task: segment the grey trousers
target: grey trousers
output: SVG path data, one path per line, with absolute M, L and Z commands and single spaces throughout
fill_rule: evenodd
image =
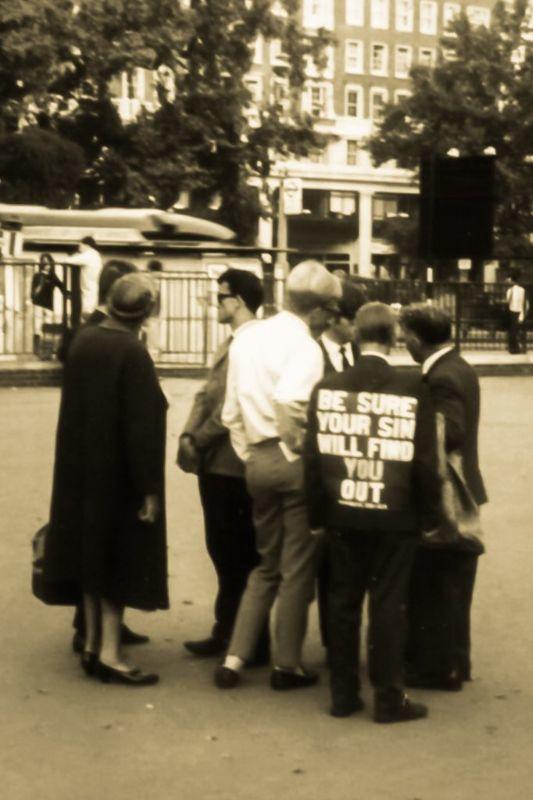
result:
M 313 598 L 316 569 L 316 541 L 309 531 L 303 491 L 303 467 L 301 459 L 290 463 L 283 454 L 277 441 L 270 440 L 251 447 L 251 455 L 246 464 L 246 479 L 248 490 L 252 498 L 257 550 L 261 559 L 260 563 L 249 575 L 247 586 L 241 601 L 228 652 L 243 659 L 251 659 L 259 634 L 277 597 L 277 609 L 274 633 L 275 647 L 275 662 L 279 667 L 294 668 L 300 665 L 302 648 L 307 626 L 308 606 Z

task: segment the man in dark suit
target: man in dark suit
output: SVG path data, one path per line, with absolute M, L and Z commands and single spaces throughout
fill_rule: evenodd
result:
M 411 580 L 408 615 L 410 624 L 407 651 L 409 686 L 453 691 L 461 689 L 463 681 L 470 680 L 470 613 L 478 556 L 483 549 L 472 542 L 458 540 L 448 544 L 422 544 L 416 554 Z M 488 501 L 478 462 L 478 433 L 480 406 L 479 382 L 475 371 L 459 354 L 451 342 L 451 320 L 445 312 L 428 304 L 415 304 L 404 309 L 401 315 L 406 347 L 416 361 L 422 365 L 423 378 L 429 388 L 436 410 L 443 415 L 445 423 L 445 448 L 447 453 L 456 452 L 461 455 L 466 484 L 475 502 L 480 505 Z
M 366 301 L 365 293 L 351 282 L 347 280 L 342 280 L 342 296 L 338 301 L 334 301 L 329 312 L 329 324 L 317 339 L 324 356 L 324 375 L 334 371 L 340 372 L 349 367 L 353 366 L 357 355 L 357 347 L 355 343 L 355 315 L 357 311 Z
M 367 303 L 357 312 L 356 321 L 360 355 L 353 368 L 341 373 L 332 373 L 317 385 L 311 399 L 304 455 L 308 510 L 311 529 L 317 536 L 325 531 L 330 570 L 328 605 L 328 646 L 333 716 L 345 717 L 361 709 L 359 669 L 359 636 L 364 595 L 369 593 L 369 621 L 368 644 L 369 675 L 374 687 L 374 721 L 384 723 L 407 721 L 427 716 L 426 706 L 409 701 L 403 690 L 405 631 L 404 608 L 411 565 L 417 545 L 417 529 L 429 530 L 436 524 L 439 496 L 436 454 L 435 416 L 428 391 L 419 376 L 402 373 L 389 366 L 388 355 L 394 342 L 395 318 L 389 306 L 382 303 Z
M 320 313 L 328 313 L 328 324 L 317 339 L 324 357 L 324 376 L 334 372 L 341 372 L 354 365 L 359 351 L 355 341 L 355 316 L 357 311 L 366 301 L 366 294 L 362 289 L 346 279 L 341 280 L 342 293 L 341 298 L 330 303 L 328 308 Z M 320 633 L 323 646 L 327 647 L 327 602 L 329 569 L 326 548 L 322 547 L 319 552 L 317 575 L 317 599 Z
M 255 315 L 263 300 L 263 291 L 260 280 L 249 271 L 230 269 L 221 275 L 218 281 L 218 321 L 231 327 L 232 333 L 218 349 L 205 384 L 195 397 L 193 406 L 180 438 L 177 463 L 184 471 L 197 473 L 204 518 L 207 550 L 217 573 L 218 589 L 215 605 L 215 622 L 211 634 L 205 639 L 187 641 L 183 644 L 189 652 L 198 657 L 213 657 L 225 653 L 233 628 L 240 601 L 249 573 L 258 563 L 252 514 L 251 500 L 246 488 L 243 464 L 232 447 L 227 428 L 221 423 L 221 413 L 225 398 L 229 348 L 233 338 L 255 322 Z M 254 664 L 269 663 L 269 643 L 268 626 L 265 627 L 255 652 Z

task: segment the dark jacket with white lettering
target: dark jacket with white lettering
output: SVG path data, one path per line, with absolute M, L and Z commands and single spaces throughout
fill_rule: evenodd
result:
M 326 376 L 314 389 L 310 401 L 304 455 L 305 479 L 310 528 L 338 528 L 362 531 L 412 531 L 433 529 L 438 522 L 440 485 L 437 470 L 435 413 L 428 389 L 419 375 L 402 372 L 392 367 L 383 358 L 362 354 L 353 368 Z

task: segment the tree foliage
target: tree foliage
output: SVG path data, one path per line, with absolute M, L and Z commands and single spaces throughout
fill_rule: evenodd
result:
M 21 132 L 8 134 L 0 139 L 0 196 L 4 202 L 39 204 L 50 204 L 60 208 L 67 207 L 72 201 L 84 168 L 83 152 L 77 145 L 59 136 L 53 132 L 34 127 L 26 128 Z
M 83 148 L 86 169 L 79 188 L 82 204 L 173 205 L 182 190 L 191 191 L 194 205 L 205 204 L 216 195 L 221 198 L 220 218 L 237 230 L 242 240 L 251 239 L 260 208 L 257 191 L 249 185 L 252 176 L 266 183 L 276 157 L 301 156 L 325 143 L 313 129 L 313 120 L 298 109 L 308 58 L 320 68 L 324 66 L 324 45 L 331 41 L 324 31 L 308 37 L 297 23 L 298 0 L 278 0 L 276 11 L 270 0 L 193 0 L 181 3 L 171 0 L 0 0 L 1 31 L 5 40 L 0 44 L 0 126 L 14 116 L 19 120 L 37 113 L 46 117 L 51 128 Z M 155 74 L 158 107 L 144 110 L 134 121 L 126 124 L 118 116 L 112 97 L 112 81 L 140 66 Z M 279 39 L 282 56 L 271 72 L 283 89 L 275 98 L 268 97 L 254 116 L 251 112 L 251 94 L 244 81 L 252 66 L 255 41 L 259 35 L 266 42 Z
M 420 157 L 444 155 L 452 148 L 458 149 L 461 155 L 481 155 L 489 149 L 497 155 L 498 188 L 496 224 L 497 254 L 503 257 L 526 254 L 532 250 L 529 238 L 533 208 L 532 172 L 528 157 L 533 155 L 533 48 L 531 42 L 531 11 L 527 0 L 516 0 L 512 9 L 500 2 L 494 7 L 490 27 L 473 27 L 464 14 L 454 20 L 441 42 L 441 53 L 435 69 L 417 65 L 411 72 L 412 94 L 397 105 L 387 107 L 380 129 L 368 144 L 376 165 L 393 159 L 401 166 L 417 169 Z

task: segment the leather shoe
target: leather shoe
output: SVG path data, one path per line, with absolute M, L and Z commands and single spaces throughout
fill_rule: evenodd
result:
M 216 669 L 214 675 L 214 684 L 220 689 L 230 689 L 236 687 L 240 682 L 240 676 L 239 671 L 228 668 L 223 665 L 219 665 Z
M 270 685 L 273 690 L 282 691 L 299 688 L 303 688 L 314 685 L 318 682 L 318 674 L 311 671 L 304 670 L 302 674 L 288 670 L 278 669 L 274 669 L 271 674 Z
M 226 641 L 217 639 L 212 637 L 206 638 L 208 639 L 193 641 L 185 641 L 184 646 L 190 653 L 198 657 L 206 658 L 219 656 L 225 654 L 228 644 Z
M 127 671 L 119 670 L 104 664 L 98 660 L 96 664 L 95 674 L 101 682 L 108 683 L 112 682 L 125 684 L 132 686 L 144 686 L 157 684 L 159 680 L 159 675 L 155 673 L 146 673 L 138 668 L 133 668 Z
M 403 692 L 399 692 L 395 697 L 380 697 L 379 693 L 376 693 L 373 718 L 376 723 L 390 723 L 410 721 L 428 717 L 428 708 L 424 704 L 412 702 Z
M 341 718 L 349 717 L 354 713 L 361 711 L 364 707 L 364 701 L 358 696 L 348 701 L 346 700 L 333 700 L 330 710 L 330 715 L 334 717 Z
M 84 652 L 81 654 L 80 663 L 82 668 L 87 675 L 91 677 L 95 676 L 98 661 L 98 657 L 96 653 L 88 652 Z

